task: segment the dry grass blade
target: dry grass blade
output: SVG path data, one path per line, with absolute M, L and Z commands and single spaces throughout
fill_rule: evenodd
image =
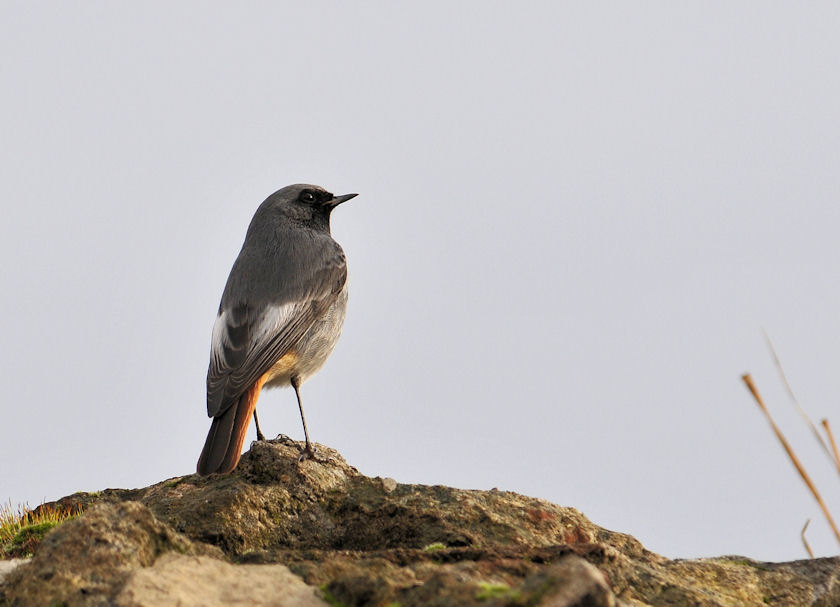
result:
M 805 420 L 825 452 L 829 457 L 833 459 L 828 447 L 818 430 L 816 426 L 809 417 L 801 406 L 792 389 L 789 383 L 779 358 L 771 341 L 767 332 L 762 327 L 762 332 L 780 377 L 792 401 L 801 415 Z
M 814 559 L 814 554 L 807 541 L 805 535 L 807 529 L 810 523 L 810 519 L 808 519 L 804 525 L 801 531 L 801 538 L 804 546 L 810 558 Z
M 833 519 L 822 498 L 790 445 L 774 421 L 756 388 L 749 373 L 742 375 L 742 379 L 745 383 L 756 401 L 768 420 L 774 432 L 803 480 L 811 492 L 818 504 L 827 520 L 839 543 L 840 543 L 840 531 Z
M 822 419 L 821 423 L 827 435 L 832 449 L 834 462 L 840 474 L 840 452 L 838 452 L 838 448 L 834 438 L 834 436 L 827 419 Z

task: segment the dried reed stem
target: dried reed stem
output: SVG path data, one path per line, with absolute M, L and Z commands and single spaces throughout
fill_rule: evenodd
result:
M 818 491 L 805 470 L 799 459 L 786 439 L 774 421 L 757 390 L 749 373 L 742 375 L 742 379 L 747 386 L 756 401 L 768 420 L 774 432 L 781 443 L 798 472 L 800 476 L 808 487 L 821 509 L 837 539 L 840 543 L 840 532 Z
M 827 419 L 822 419 L 821 423 L 827 435 L 832 449 L 834 461 L 839 473 L 840 473 L 840 454 L 832 432 Z
M 804 546 L 810 558 L 814 559 L 814 554 L 807 541 L 805 535 L 805 533 L 810 523 L 810 519 L 808 519 L 803 527 L 801 531 L 801 538 Z
M 785 387 L 791 399 L 802 416 L 812 431 L 819 443 L 829 458 L 833 459 L 826 443 L 819 432 L 817 428 L 801 406 L 792 389 L 788 381 L 778 356 L 767 332 L 762 327 L 762 332 L 778 372 Z

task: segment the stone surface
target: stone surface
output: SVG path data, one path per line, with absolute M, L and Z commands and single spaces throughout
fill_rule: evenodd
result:
M 604 574 L 598 569 L 581 558 L 568 554 L 555 565 L 549 566 L 528 577 L 522 585 L 522 592 L 532 596 L 539 593 L 542 598 L 539 604 L 548 607 L 615 607 L 616 603 L 614 595 L 607 584 Z
M 29 561 L 25 559 L 12 558 L 14 559 L 0 560 L 0 586 L 2 586 L 4 579 L 15 569 L 19 566 Z
M 598 527 L 577 510 L 509 492 L 461 490 L 447 487 L 412 485 L 362 475 L 333 450 L 320 445 L 318 453 L 329 461 L 298 460 L 297 445 L 278 440 L 253 444 L 232 475 L 201 477 L 186 475 L 137 490 L 106 490 L 96 494 L 75 494 L 59 501 L 61 506 L 86 508 L 88 512 L 48 533 L 31 562 L 12 571 L 0 589 L 0 605 L 59 604 L 72 605 L 188 605 L 191 596 L 203 597 L 197 604 L 230 604 L 232 589 L 281 588 L 274 595 L 258 591 L 248 604 L 293 604 L 255 601 L 287 600 L 298 591 L 302 602 L 324 599 L 332 605 L 471 606 L 667 606 L 730 607 L 780 605 L 836 607 L 840 604 L 840 557 L 781 563 L 763 563 L 740 557 L 672 561 L 648 551 L 635 538 Z M 158 589 L 192 588 L 173 604 L 174 590 L 154 591 Z
M 99 504 L 91 508 L 82 516 L 62 524 L 47 534 L 30 562 L 17 568 L 6 577 L 0 598 L 11 605 L 64 605 L 71 607 L 78 605 L 105 605 L 135 569 L 152 565 L 160 554 L 172 551 L 187 554 L 202 554 L 223 557 L 221 550 L 210 545 L 196 544 L 156 519 L 148 508 L 136 502 L 126 502 L 118 504 Z
M 282 565 L 233 565 L 220 560 L 204 556 L 188 556 L 170 552 L 158 559 L 153 566 L 136 570 L 128 579 L 115 600 L 116 607 L 213 607 L 217 606 L 280 607 L 326 607 L 326 603 L 316 595 L 316 591 Z

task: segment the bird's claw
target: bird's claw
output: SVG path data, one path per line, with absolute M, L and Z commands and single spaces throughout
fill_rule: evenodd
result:
M 316 454 L 317 449 L 308 444 L 301 450 L 301 453 L 298 459 L 298 462 L 301 462 L 305 460 L 311 459 L 315 461 L 322 461 Z
M 299 463 L 307 460 L 311 460 L 323 464 L 332 462 L 336 461 L 330 457 L 326 458 L 322 458 L 316 454 L 317 448 L 310 445 L 306 445 L 301 451 L 301 453 L 298 459 Z

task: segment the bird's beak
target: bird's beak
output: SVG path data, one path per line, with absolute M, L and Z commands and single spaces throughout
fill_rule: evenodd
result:
M 328 205 L 329 204 L 332 209 L 343 203 L 357 196 L 357 192 L 348 194 L 333 197 L 333 199 L 329 201 Z

